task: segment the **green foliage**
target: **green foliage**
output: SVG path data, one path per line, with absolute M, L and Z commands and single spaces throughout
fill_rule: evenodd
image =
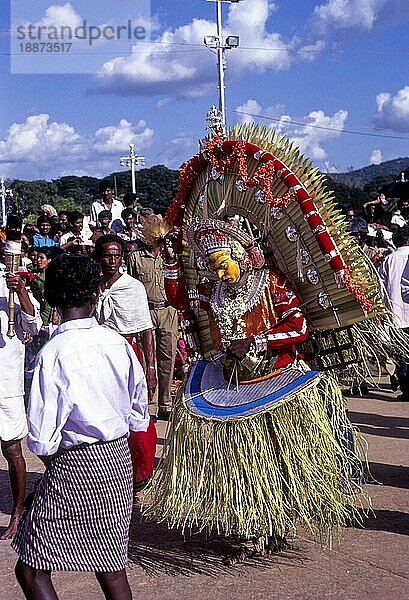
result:
M 100 181 L 99 179 L 92 177 L 84 176 L 80 177 L 72 176 L 64 176 L 53 182 L 57 188 L 59 196 L 63 198 L 70 198 L 76 205 L 70 210 L 75 210 L 79 207 L 82 209 L 90 205 L 94 198 L 98 196 Z M 67 205 L 58 210 L 69 209 Z
M 178 171 L 171 170 L 161 164 L 147 169 L 142 169 L 136 173 L 136 189 L 140 204 L 145 207 L 151 207 L 155 213 L 164 214 L 167 208 L 176 195 L 178 190 L 179 175 Z M 108 179 L 116 183 L 117 195 L 120 196 L 125 193 L 131 191 L 131 172 L 127 171 L 115 173 Z
M 373 192 L 377 192 L 382 187 L 390 184 L 396 181 L 397 177 L 393 175 L 384 174 L 376 177 L 363 187 L 364 191 L 369 195 Z
M 329 190 L 333 191 L 335 199 L 338 205 L 344 210 L 349 208 L 353 208 L 357 210 L 361 209 L 363 203 L 368 199 L 366 194 L 360 189 L 355 187 L 350 187 L 344 184 L 338 182 L 326 175 L 326 185 Z
M 102 180 L 92 177 L 65 176 L 51 182 L 43 180 L 28 181 L 14 180 L 11 186 L 19 208 L 34 222 L 43 204 L 50 204 L 58 210 L 79 210 L 88 214 L 90 204 L 96 199 L 100 197 L 99 188 L 102 181 L 108 181 L 112 183 L 119 198 L 125 193 L 131 191 L 131 171 L 117 172 Z M 137 192 L 142 206 L 149 206 L 157 213 L 163 214 L 177 193 L 178 187 L 178 171 L 171 170 L 161 164 L 148 169 L 143 169 L 136 173 Z
M 54 183 L 43 180 L 28 181 L 14 180 L 12 185 L 13 195 L 19 209 L 26 213 L 38 213 L 41 205 L 46 204 L 50 204 L 54 206 L 56 201 L 58 198 L 58 190 Z
M 378 165 L 370 165 L 366 167 L 345 173 L 331 174 L 331 177 L 339 183 L 342 183 L 351 187 L 356 187 L 362 189 L 376 179 L 388 176 L 394 181 L 400 178 L 402 171 L 409 175 L 409 157 L 406 157 L 384 162 Z M 376 188 L 370 191 L 377 191 Z M 390 183 L 391 181 L 386 182 Z

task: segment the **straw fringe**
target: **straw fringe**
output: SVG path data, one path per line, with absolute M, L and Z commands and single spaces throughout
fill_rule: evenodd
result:
M 360 459 L 344 443 L 343 432 L 353 429 L 346 416 L 343 398 L 335 380 L 328 376 L 317 385 L 295 396 L 279 407 L 250 418 L 227 422 L 217 422 L 197 417 L 188 411 L 184 404 L 183 389 L 179 392 L 162 464 L 158 470 L 151 489 L 151 504 L 145 509 L 148 516 L 167 522 L 172 527 L 205 529 L 225 535 L 249 539 L 269 536 L 276 540 L 295 532 L 297 523 L 302 523 L 307 529 L 321 537 L 325 544 L 330 544 L 332 533 L 337 533 L 354 518 L 360 519 L 357 508 L 349 506 L 356 501 L 361 508 L 368 503 L 364 494 L 356 494 L 357 489 L 352 482 L 352 473 L 361 467 Z
M 359 356 L 359 361 L 349 367 L 351 381 L 358 380 L 363 380 L 376 385 L 379 381 L 383 371 L 388 361 L 393 361 L 396 365 L 401 359 L 405 360 L 409 355 L 409 351 L 408 336 L 391 321 L 389 315 L 385 314 L 381 317 L 370 318 L 358 324 L 352 325 L 352 332 L 354 340 L 354 344 Z

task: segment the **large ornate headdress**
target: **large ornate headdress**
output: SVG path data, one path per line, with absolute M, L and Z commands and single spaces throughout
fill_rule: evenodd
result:
M 167 222 L 180 228 L 181 239 L 185 241 L 182 257 L 188 290 L 193 297 L 198 281 L 207 276 L 197 271 L 197 256 L 205 257 L 210 250 L 228 243 L 223 233 L 243 246 L 247 254 L 253 251 L 247 246 L 253 234 L 263 252 L 267 263 L 276 266 L 290 281 L 304 307 L 310 330 L 324 336 L 336 329 L 348 338 L 340 341 L 340 353 L 348 363 L 350 343 L 350 328 L 355 338 L 367 337 L 372 346 L 378 335 L 379 324 L 388 318 L 380 296 L 378 282 L 372 266 L 350 235 L 347 223 L 326 186 L 325 177 L 305 159 L 287 138 L 261 126 L 244 124 L 234 127 L 225 134 L 217 134 L 204 140 L 198 153 L 181 167 L 179 193 L 165 215 Z M 206 352 L 211 346 L 207 316 L 200 313 L 197 317 L 201 334 L 201 343 Z M 241 221 L 237 230 L 226 221 L 238 216 Z

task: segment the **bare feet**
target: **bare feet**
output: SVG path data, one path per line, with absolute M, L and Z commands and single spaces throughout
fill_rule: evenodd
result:
M 19 506 L 21 507 L 17 507 L 11 516 L 9 525 L 5 532 L 0 536 L 0 540 L 12 540 L 17 532 L 18 525 L 23 515 L 24 511 L 24 506 Z

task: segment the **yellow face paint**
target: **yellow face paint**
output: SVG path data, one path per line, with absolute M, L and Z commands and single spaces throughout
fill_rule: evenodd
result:
M 226 250 L 222 250 L 211 254 L 208 260 L 208 266 L 211 271 L 216 274 L 219 279 L 229 284 L 234 284 L 238 282 L 241 276 L 240 267 L 237 261 L 232 258 L 230 251 Z

